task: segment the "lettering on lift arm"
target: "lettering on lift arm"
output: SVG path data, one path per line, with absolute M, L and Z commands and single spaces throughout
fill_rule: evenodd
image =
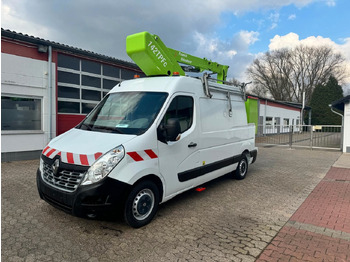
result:
M 192 64 L 192 61 L 186 58 L 188 57 L 187 54 L 183 53 L 180 51 L 178 53 L 181 58 L 180 57 L 180 61 L 181 61 L 188 64 Z
M 163 65 L 165 67 L 167 66 L 167 62 L 165 57 L 163 56 L 161 52 L 154 44 L 152 46 L 152 41 L 150 41 L 148 45 L 149 49 L 150 48 L 157 58 Z

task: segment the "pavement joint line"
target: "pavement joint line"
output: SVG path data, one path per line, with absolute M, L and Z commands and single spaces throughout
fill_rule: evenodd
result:
M 350 183 L 350 180 L 347 179 L 335 178 L 325 178 L 320 181 L 322 182 L 341 182 Z M 348 178 L 350 179 L 350 177 Z
M 350 233 L 344 232 L 338 230 L 328 229 L 330 228 L 321 227 L 313 225 L 290 220 L 284 225 L 287 226 L 292 227 L 297 229 L 304 230 L 314 233 L 323 234 L 321 235 L 329 236 L 335 238 L 346 240 L 350 241 Z

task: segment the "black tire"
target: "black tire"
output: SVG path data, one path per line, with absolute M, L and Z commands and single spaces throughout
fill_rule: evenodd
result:
M 245 178 L 248 171 L 248 161 L 246 155 L 242 155 L 242 157 L 237 166 L 236 170 L 234 172 L 234 178 L 238 180 L 241 180 Z
M 127 224 L 134 228 L 138 228 L 147 225 L 154 217 L 158 209 L 159 201 L 159 191 L 157 187 L 153 182 L 146 180 L 136 184 L 129 194 L 126 199 L 124 210 L 124 218 Z

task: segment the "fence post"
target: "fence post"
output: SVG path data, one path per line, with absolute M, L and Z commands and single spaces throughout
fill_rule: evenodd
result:
M 289 147 L 292 148 L 293 136 L 294 118 L 292 121 L 292 125 L 290 125 L 289 130 L 290 131 L 289 134 Z
M 313 126 L 310 125 L 309 127 L 310 129 L 310 148 L 312 151 L 313 145 Z

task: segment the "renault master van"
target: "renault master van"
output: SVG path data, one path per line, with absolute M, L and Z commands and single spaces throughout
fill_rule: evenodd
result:
M 39 168 L 37 172 L 37 184 L 40 197 L 52 205 L 76 216 L 94 217 L 98 214 L 121 209 L 126 222 L 131 226 L 137 228 L 148 224 L 156 214 L 158 206 L 179 194 L 230 172 L 237 179 L 245 178 L 250 164 L 254 162 L 257 156 L 257 149 L 255 145 L 255 124 L 247 124 L 243 90 L 239 87 L 225 85 L 203 79 L 184 76 L 166 76 L 134 79 L 122 82 L 112 89 L 104 98 L 78 126 L 52 140 L 42 152 Z

